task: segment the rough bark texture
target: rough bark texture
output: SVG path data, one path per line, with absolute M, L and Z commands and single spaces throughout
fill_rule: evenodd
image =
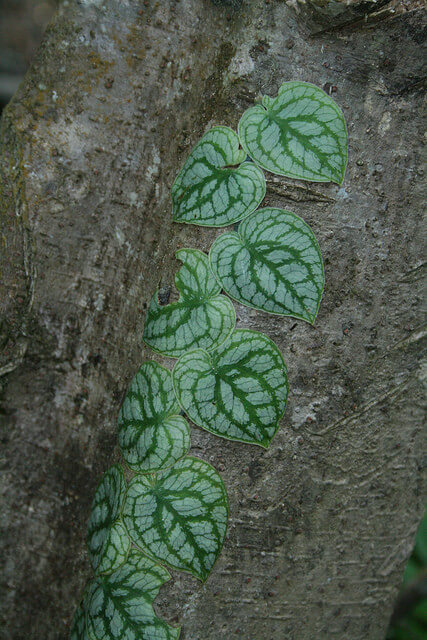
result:
M 161 1 L 85 0 L 64 3 L 48 31 L 33 67 L 3 118 L 1 183 L 2 357 L 3 484 L 4 610 L 1 637 L 7 640 L 61 640 L 67 637 L 69 621 L 90 572 L 84 542 L 89 509 L 100 474 L 117 458 L 115 420 L 124 391 L 142 359 L 154 356 L 140 343 L 146 307 L 158 283 L 169 284 L 178 265 L 172 254 L 183 245 L 207 250 L 217 231 L 171 224 L 169 188 L 189 149 L 212 124 L 234 125 L 259 92 L 273 94 L 284 80 L 299 79 L 336 89 L 334 96 L 345 112 L 350 138 L 350 158 L 344 186 L 303 184 L 271 177 L 265 204 L 290 208 L 312 225 L 324 253 L 327 284 L 316 327 L 237 306 L 239 325 L 264 331 L 280 346 L 289 367 L 291 394 L 283 425 L 268 451 L 222 440 L 195 427 L 192 432 L 193 451 L 221 470 L 231 499 L 230 527 L 222 555 L 206 585 L 177 572 L 158 600 L 157 610 L 171 621 L 182 622 L 184 640 L 242 637 L 246 640 L 383 639 L 423 506 L 422 442 L 421 296 L 422 288 L 420 115 L 423 14 L 417 10 L 363 27 L 311 36 L 316 25 L 282 1 L 247 0 L 235 13 L 204 0 Z

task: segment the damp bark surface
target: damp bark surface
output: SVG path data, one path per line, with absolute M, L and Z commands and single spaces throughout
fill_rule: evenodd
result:
M 143 347 L 141 338 L 147 306 L 156 288 L 169 286 L 179 265 L 173 255 L 181 246 L 207 250 L 220 231 L 171 223 L 170 188 L 191 147 L 212 124 L 234 126 L 259 94 L 274 95 L 284 80 L 305 80 L 325 88 L 343 109 L 350 137 L 349 163 L 343 186 L 303 183 L 269 175 L 265 205 L 293 210 L 313 227 L 325 260 L 326 286 L 316 325 L 272 316 L 237 305 L 238 326 L 263 331 L 279 345 L 289 369 L 290 395 L 286 414 L 269 450 L 226 441 L 193 427 L 191 452 L 218 468 L 230 494 L 230 523 L 224 549 L 206 585 L 176 571 L 157 599 L 156 610 L 170 622 L 183 624 L 183 640 L 241 637 L 246 640 L 383 639 L 422 512 L 425 486 L 421 424 L 423 391 L 421 298 L 423 281 L 421 117 L 424 14 L 420 9 L 328 32 L 309 13 L 280 1 L 248 0 L 229 8 L 203 0 L 63 2 L 20 89 L 3 115 L 1 134 L 1 355 L 3 617 L 0 635 L 3 640 L 66 640 L 73 611 L 91 574 L 85 547 L 86 526 L 94 491 L 102 473 L 117 459 L 116 418 L 126 387 L 145 357 L 172 366 Z

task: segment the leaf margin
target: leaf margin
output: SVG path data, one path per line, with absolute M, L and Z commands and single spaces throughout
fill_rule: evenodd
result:
M 127 562 L 131 549 L 131 540 L 129 536 L 122 520 L 122 511 L 127 490 L 127 483 L 122 463 L 118 462 L 109 467 L 102 475 L 97 485 L 94 496 L 92 500 L 91 509 L 88 521 L 86 539 L 87 550 L 90 564 L 95 576 L 103 576 L 108 575 L 122 566 Z M 99 564 L 95 567 L 93 558 L 95 557 L 90 548 L 89 538 L 90 536 L 90 525 L 95 504 L 95 498 L 98 492 L 106 478 L 107 474 L 113 471 L 117 471 L 119 473 L 121 482 L 124 486 L 120 505 L 118 511 L 119 515 L 111 523 L 108 527 L 108 536 L 109 536 L 114 526 L 118 524 L 123 528 L 126 533 L 128 540 L 127 551 L 120 564 L 114 565 L 108 569 L 100 570 L 99 569 L 105 557 L 106 549 L 101 557 Z
M 288 210 L 282 209 L 280 208 L 280 210 L 291 214 L 303 222 L 309 229 L 313 235 L 318 250 L 322 272 L 323 281 L 322 291 L 312 321 L 301 315 L 295 314 L 285 314 L 266 310 L 243 301 L 230 294 L 224 287 L 217 274 L 216 268 L 214 269 L 211 258 L 211 251 L 217 241 L 219 241 L 222 236 L 226 235 L 238 237 L 239 241 L 243 243 L 243 239 L 240 234 L 240 225 L 238 231 L 232 231 L 218 235 L 210 247 L 209 256 L 209 263 L 212 271 L 219 284 L 227 295 L 228 296 L 237 303 L 249 308 L 268 314 L 284 318 L 292 318 L 303 321 L 314 327 L 319 311 L 325 290 L 326 278 L 323 256 L 321 251 L 320 246 L 310 225 L 308 225 L 302 217 Z M 271 209 L 279 209 L 278 207 L 264 207 L 257 210 L 250 215 L 258 214 L 260 212 Z M 247 221 L 249 216 L 243 222 Z
M 229 309 L 231 312 L 233 322 L 231 328 L 221 342 L 212 347 L 212 350 L 226 342 L 234 330 L 236 326 L 237 317 L 235 308 L 229 296 L 221 294 L 222 287 L 213 273 L 213 276 L 218 287 L 218 293 L 210 299 L 222 298 L 228 303 Z M 144 337 L 145 329 L 145 325 L 147 321 L 147 316 L 143 330 L 142 341 L 155 353 L 164 357 L 168 357 L 177 359 L 183 354 L 177 355 L 171 355 L 171 352 L 161 351 L 157 348 L 153 347 Z M 212 273 L 209 260 L 209 255 L 198 249 L 182 247 L 175 252 L 175 257 L 179 260 L 179 254 L 185 251 L 189 251 L 202 254 L 207 260 L 208 267 Z M 176 282 L 181 267 L 175 276 L 175 286 L 179 293 L 179 299 L 176 301 L 164 306 L 177 305 L 179 302 L 182 295 L 180 290 Z M 157 289 L 151 300 L 150 305 L 156 297 L 157 299 L 158 291 Z M 146 314 L 148 314 L 150 307 L 149 307 Z
M 173 566 L 153 556 L 150 552 L 143 548 L 135 542 L 125 524 L 129 536 L 135 546 L 140 552 L 151 560 L 163 567 L 164 566 L 168 569 L 179 571 L 194 577 L 203 584 L 205 584 L 217 562 L 225 543 L 229 526 L 229 517 L 230 511 L 228 493 L 223 479 L 219 471 L 211 464 L 198 456 L 191 455 L 187 455 L 178 462 L 181 462 L 187 458 L 195 460 L 203 463 L 212 469 L 217 474 L 221 481 L 223 495 L 225 500 L 226 513 L 225 528 L 223 537 L 217 551 L 215 559 L 209 571 L 204 578 L 188 569 Z M 131 479 L 133 480 L 139 474 L 137 474 Z M 170 467 L 167 471 L 169 471 L 174 467 Z M 127 487 L 130 488 L 130 482 Z
M 265 197 L 267 188 L 266 179 L 260 165 L 251 158 L 251 160 L 246 160 L 249 155 L 243 147 L 238 132 L 226 125 L 215 125 L 207 130 L 191 149 L 186 159 L 182 165 L 177 175 L 171 188 L 172 212 L 172 221 L 178 224 L 183 224 L 211 228 L 225 228 L 241 221 L 257 210 L 261 203 Z M 206 135 L 214 130 L 220 129 L 225 129 L 232 132 L 237 137 L 238 151 L 243 152 L 245 156 L 239 164 L 238 168 L 243 166 L 252 164 L 259 170 L 263 180 L 263 194 L 261 198 L 254 208 L 250 210 L 244 215 L 221 224 L 215 224 L 198 221 L 196 222 L 188 220 L 184 220 L 176 218 L 175 213 L 174 187 L 193 151 L 202 143 L 203 139 Z
M 155 587 L 156 592 L 152 600 L 148 599 L 154 617 L 173 632 L 177 633 L 176 637 L 172 640 L 179 640 L 181 634 L 182 626 L 176 627 L 172 625 L 163 618 L 158 617 L 153 605 L 158 596 L 163 585 L 171 580 L 172 576 L 166 567 L 146 555 L 139 548 L 132 548 L 128 559 L 136 555 L 140 556 L 140 560 L 144 560 L 153 563 L 153 566 L 157 568 L 162 575 L 161 579 L 162 583 Z M 86 635 L 82 640 L 99 640 L 91 632 L 89 626 L 90 608 L 91 600 L 93 597 L 93 587 L 103 580 L 110 580 L 111 574 L 96 575 L 86 583 L 82 599 L 78 608 L 83 609 L 85 620 L 85 624 L 84 628 Z M 124 568 L 124 564 L 114 570 L 117 571 Z
M 175 386 L 175 377 L 173 374 L 175 367 L 178 364 L 179 360 L 175 363 L 174 369 L 172 371 L 172 377 L 176 396 L 181 408 L 190 421 L 198 427 L 218 437 L 231 442 L 240 442 L 246 445 L 252 445 L 261 447 L 264 450 L 268 450 L 280 427 L 280 422 L 285 415 L 288 402 L 290 389 L 289 384 L 288 369 L 283 357 L 283 355 L 278 347 L 270 337 L 260 331 L 254 330 L 247 328 L 239 328 L 235 331 L 243 332 L 247 332 L 259 334 L 268 340 L 273 345 L 280 355 L 283 363 L 287 380 L 287 392 L 283 411 L 281 415 L 277 420 L 277 427 L 272 437 L 267 445 L 260 442 L 249 442 L 240 438 L 231 438 L 225 435 L 220 434 L 197 422 L 196 423 L 192 417 L 191 418 L 184 407 L 180 402 L 178 393 Z M 182 355 L 189 355 L 194 351 L 204 352 L 210 360 L 212 354 L 203 349 L 193 349 Z M 225 346 L 224 342 L 221 346 Z
M 172 385 L 172 392 L 174 395 L 175 406 L 171 409 L 181 409 L 176 397 L 173 386 L 172 375 L 172 371 L 154 360 L 144 360 L 138 369 L 138 370 L 131 380 L 131 381 L 119 410 L 119 413 L 117 418 L 118 428 L 118 444 L 120 453 L 126 464 L 133 473 L 136 474 L 146 475 L 160 473 L 168 469 L 188 455 L 188 453 L 191 447 L 191 433 L 190 426 L 184 416 L 180 416 L 178 412 L 169 414 L 164 420 L 164 424 L 170 418 L 176 417 L 181 418 L 186 423 L 188 439 L 189 444 L 186 450 L 181 456 L 174 461 L 156 470 L 149 470 L 145 471 L 135 468 L 135 464 L 130 464 L 123 453 L 123 449 L 120 443 L 120 433 L 121 429 L 119 423 L 122 408 L 128 395 L 130 389 L 136 377 L 144 365 L 154 366 L 167 373 L 170 378 Z M 124 500 L 122 501 L 122 507 L 123 509 Z M 127 486 L 126 488 L 125 494 L 127 491 Z
M 275 97 L 267 95 L 262 96 L 261 104 L 252 106 L 245 110 L 239 120 L 238 127 L 238 134 L 241 146 L 258 166 L 272 174 L 290 178 L 307 182 L 320 183 L 332 183 L 340 186 L 343 184 L 348 163 L 349 151 L 349 138 L 347 126 L 343 112 L 337 103 L 320 87 L 311 82 L 303 81 L 294 81 L 286 81 L 281 84 Z M 341 171 L 341 179 L 339 183 L 331 178 L 317 179 L 301 177 L 301 175 L 274 171 L 269 167 L 259 161 L 254 159 L 249 151 L 244 144 L 240 131 L 240 124 L 245 115 L 256 106 L 261 106 L 267 111 L 269 101 L 273 101 L 278 98 L 284 86 L 294 84 L 306 85 L 324 93 L 326 97 L 330 98 L 331 105 L 337 113 L 343 125 L 346 136 L 345 154 L 344 155 L 345 159 Z

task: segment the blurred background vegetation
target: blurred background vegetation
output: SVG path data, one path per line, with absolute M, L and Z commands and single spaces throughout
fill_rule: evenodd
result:
M 415 547 L 406 567 L 403 578 L 401 590 L 394 610 L 387 635 L 387 640 L 427 640 L 427 512 L 418 530 Z
M 18 87 L 41 40 L 43 33 L 57 6 L 57 0 L 0 0 L 0 112 L 7 103 Z
M 17 89 L 25 74 L 47 26 L 60 0 L 0 0 L 0 112 L 9 101 Z M 387 634 L 386 640 L 427 640 L 427 513 L 419 528 L 413 553 L 405 569 L 401 588 Z

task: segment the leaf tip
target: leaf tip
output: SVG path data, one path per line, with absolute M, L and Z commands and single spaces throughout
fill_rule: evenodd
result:
M 192 574 L 202 582 L 202 584 L 205 584 L 213 568 L 213 565 L 210 570 L 199 574 L 194 574 L 196 573 Z
M 339 186 L 342 186 L 345 176 L 345 167 L 341 174 L 338 174 L 335 178 L 334 176 L 333 182 Z

